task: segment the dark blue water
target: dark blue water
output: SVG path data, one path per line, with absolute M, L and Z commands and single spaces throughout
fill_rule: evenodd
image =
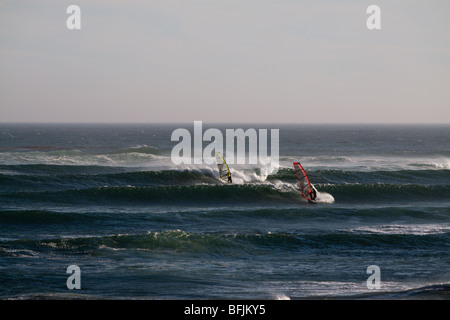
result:
M 278 125 L 274 124 L 226 125 L 203 124 L 204 131 L 210 127 L 222 129 L 253 128 L 279 129 L 280 169 L 276 172 L 259 168 L 230 165 L 234 184 L 220 182 L 215 165 L 174 165 L 170 157 L 172 148 L 178 143 L 170 140 L 174 128 L 185 128 L 193 132 L 193 123 L 172 125 L 0 124 L 0 298 L 6 298 L 208 299 L 293 299 L 317 297 L 368 298 L 449 298 L 450 287 L 450 126 L 324 125 Z M 302 199 L 292 163 L 300 160 L 319 192 L 319 204 L 311 205 Z M 68 290 L 66 268 L 76 264 L 81 270 L 81 290 Z M 366 268 L 371 265 L 380 267 L 380 289 L 368 289 Z

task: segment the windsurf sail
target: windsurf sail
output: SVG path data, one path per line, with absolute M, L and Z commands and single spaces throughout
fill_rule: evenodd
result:
M 230 183 L 232 182 L 231 177 L 231 173 L 227 164 L 224 158 L 220 152 L 216 152 L 215 154 L 217 166 L 218 166 L 219 174 L 221 179 Z
M 314 194 L 313 188 L 314 188 L 311 184 L 306 172 L 302 166 L 299 162 L 295 162 L 293 163 L 295 170 L 296 174 L 299 182 L 303 197 L 309 201 L 315 201 L 315 196 L 313 199 L 312 194 Z

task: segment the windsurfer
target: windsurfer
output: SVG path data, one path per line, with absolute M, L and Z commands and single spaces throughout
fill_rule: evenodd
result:
M 313 200 L 314 201 L 316 199 L 317 195 L 317 191 L 313 185 L 311 185 L 310 197 L 312 201 Z

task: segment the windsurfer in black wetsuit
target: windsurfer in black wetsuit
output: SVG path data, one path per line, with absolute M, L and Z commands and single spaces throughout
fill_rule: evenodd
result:
M 228 173 L 228 183 L 232 183 L 231 173 Z
M 310 197 L 312 201 L 316 201 L 315 200 L 317 196 L 317 191 L 313 185 L 311 185 Z

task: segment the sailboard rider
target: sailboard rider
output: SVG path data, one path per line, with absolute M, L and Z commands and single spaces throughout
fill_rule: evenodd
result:
M 225 159 L 220 152 L 216 152 L 215 156 L 216 158 L 216 162 L 217 164 L 220 177 L 223 181 L 227 181 L 228 183 L 232 183 L 231 173 L 229 168 L 225 160 Z
M 311 186 L 310 197 L 312 201 L 315 201 L 317 196 L 317 191 L 315 187 L 311 184 Z
M 295 162 L 293 163 L 298 180 L 302 194 L 303 198 L 305 198 L 310 204 L 314 204 L 317 197 L 317 193 L 318 193 L 314 186 L 311 184 L 307 175 L 306 172 L 299 162 Z

